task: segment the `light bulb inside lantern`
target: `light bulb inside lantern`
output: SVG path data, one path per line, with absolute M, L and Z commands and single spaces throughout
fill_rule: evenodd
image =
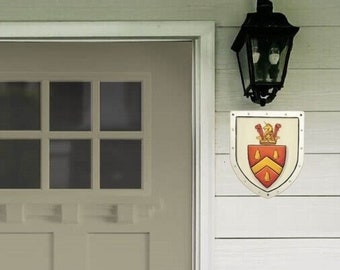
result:
M 256 64 L 258 62 L 260 58 L 260 54 L 258 50 L 258 47 L 253 47 L 252 54 L 252 59 L 254 64 Z
M 280 52 L 278 48 L 271 48 L 269 53 L 269 57 L 268 58 L 271 65 L 277 65 L 280 59 Z

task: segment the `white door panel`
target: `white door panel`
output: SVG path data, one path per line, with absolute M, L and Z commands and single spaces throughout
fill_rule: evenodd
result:
M 192 249 L 192 112 L 191 104 L 192 78 L 192 42 L 99 43 L 59 43 L 0 43 L 0 57 L 2 61 L 0 68 L 0 82 L 40 82 L 41 130 L 0 130 L 0 141 L 11 142 L 15 140 L 35 140 L 40 142 L 40 188 L 27 189 L 13 188 L 0 189 L 0 232 L 5 242 L 0 247 L 7 269 L 22 269 L 22 264 L 28 269 L 50 269 L 59 270 L 76 269 L 97 270 L 116 269 L 181 270 L 191 269 Z M 125 131 L 101 131 L 100 126 L 100 82 L 140 81 L 142 86 L 141 130 Z M 51 82 L 91 82 L 91 130 L 50 131 L 50 107 L 48 102 L 51 94 Z M 141 188 L 101 188 L 101 152 L 105 149 L 100 145 L 104 140 L 141 141 Z M 83 151 L 74 161 L 81 175 L 83 165 L 84 145 L 91 150 L 90 186 L 83 188 L 54 188 L 50 185 L 51 163 L 50 151 L 55 148 L 56 140 L 69 140 L 55 151 L 56 169 L 66 168 L 64 154 L 71 150 L 74 140 L 89 141 L 79 146 Z M 20 263 L 14 260 L 15 255 L 24 259 Z

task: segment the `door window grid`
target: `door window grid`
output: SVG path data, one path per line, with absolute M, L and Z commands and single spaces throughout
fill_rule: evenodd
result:
M 6 130 L 0 131 L 0 139 L 21 139 L 25 140 L 30 139 L 36 139 L 40 140 L 41 147 L 41 174 L 41 184 L 40 189 L 45 190 L 50 190 L 50 143 L 54 140 L 82 140 L 87 139 L 91 141 L 91 190 L 100 190 L 100 140 L 135 140 L 140 141 L 142 145 L 141 150 L 142 159 L 141 192 L 145 191 L 149 185 L 148 169 L 147 169 L 149 162 L 144 159 L 149 155 L 150 143 L 148 136 L 149 130 L 149 110 L 150 100 L 146 90 L 150 85 L 147 76 L 143 75 L 142 79 L 134 80 L 129 79 L 121 81 L 140 81 L 142 90 L 141 102 L 142 104 L 141 131 L 100 131 L 100 81 L 118 81 L 116 80 L 95 80 L 89 81 L 91 84 L 91 124 L 92 126 L 90 131 L 49 131 L 50 105 L 49 99 L 50 93 L 50 81 L 86 81 L 84 80 L 74 80 L 70 79 L 64 80 L 41 80 L 41 130 L 19 130 L 10 131 Z

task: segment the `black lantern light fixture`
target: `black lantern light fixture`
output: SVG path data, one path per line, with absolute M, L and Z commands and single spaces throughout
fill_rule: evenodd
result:
M 283 13 L 273 13 L 273 6 L 271 1 L 267 0 L 257 0 L 257 13 L 248 13 L 246 19 L 241 28 L 231 48 L 232 50 L 236 52 L 245 96 L 250 97 L 253 102 L 263 106 L 270 102 L 275 98 L 276 94 L 283 86 L 287 70 L 289 58 L 293 43 L 293 38 L 298 31 L 300 27 L 291 26 Z

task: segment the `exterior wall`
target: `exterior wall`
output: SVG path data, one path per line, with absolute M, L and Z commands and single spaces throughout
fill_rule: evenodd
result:
M 263 110 L 243 97 L 235 56 L 230 47 L 247 13 L 255 10 L 255 0 L 115 0 L 36 0 L 30 1 L 0 0 L 0 21 L 68 21 L 87 20 L 211 20 L 216 22 L 216 226 L 215 269 L 270 269 L 274 267 L 279 269 L 318 268 L 336 269 L 340 264 L 340 165 L 340 144 L 337 140 L 340 136 L 340 84 L 337 80 L 340 76 L 340 2 L 336 0 L 315 1 L 311 0 L 273 0 L 274 10 L 286 14 L 292 24 L 301 27 L 295 40 L 285 87 L 278 95 L 274 102 L 266 106 L 264 110 L 302 110 L 306 112 L 305 121 L 305 161 L 303 170 L 296 182 L 281 196 L 268 200 L 256 197 L 246 190 L 236 178 L 229 164 L 229 110 Z

